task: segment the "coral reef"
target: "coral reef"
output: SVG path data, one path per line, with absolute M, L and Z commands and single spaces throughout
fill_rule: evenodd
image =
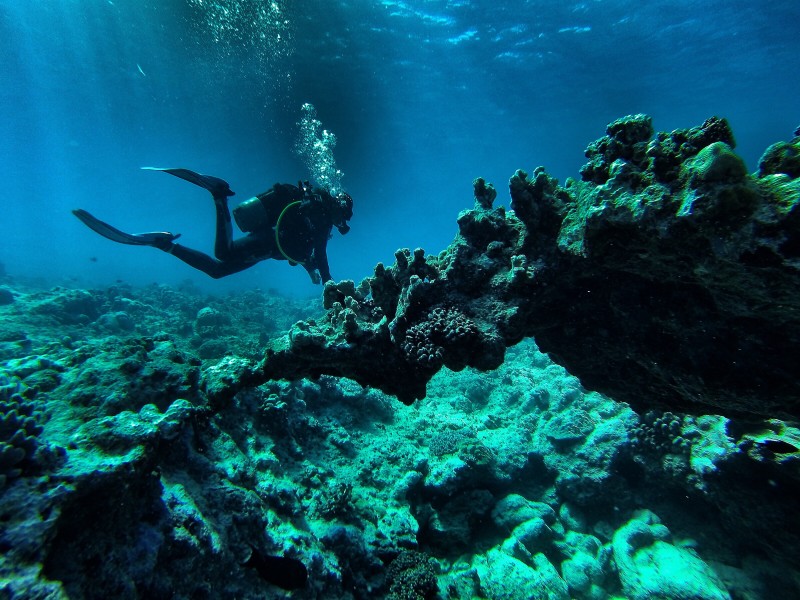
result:
M 789 418 L 800 415 L 799 392 L 794 359 L 800 338 L 800 277 L 798 273 L 800 179 L 793 175 L 794 143 L 770 148 L 757 175 L 748 175 L 741 159 L 733 152 L 733 136 L 726 120 L 715 117 L 694 128 L 653 135 L 649 117 L 638 115 L 611 122 L 606 136 L 589 146 L 583 182 L 569 180 L 563 188 L 540 167 L 531 176 L 520 170 L 510 180 L 512 213 L 491 205 L 494 189 L 480 178 L 475 181 L 475 207 L 458 215 L 459 235 L 439 256 L 426 256 L 422 249 L 397 251 L 394 266 L 377 265 L 374 275 L 359 282 L 328 283 L 325 289 L 325 317 L 296 324 L 288 336 L 271 340 L 259 368 L 248 367 L 246 377 L 229 376 L 231 386 L 208 384 L 220 403 L 241 387 L 278 377 L 295 378 L 325 374 L 348 377 L 395 395 L 405 403 L 424 397 L 426 382 L 440 367 L 494 369 L 502 362 L 505 348 L 533 335 L 541 348 L 579 377 L 584 385 L 639 408 Z M 459 319 L 464 332 L 455 344 L 449 341 L 442 321 Z
M 427 396 L 412 411 L 376 390 L 321 375 L 316 381 L 275 381 L 240 392 L 218 411 L 197 384 L 200 368 L 219 379 L 253 363 L 248 336 L 228 346 L 228 357 L 214 361 L 200 359 L 197 314 L 210 305 L 217 313 L 201 334 L 218 340 L 232 323 L 243 323 L 258 298 L 249 294 L 219 302 L 158 288 L 125 291 L 130 311 L 137 311 L 136 330 L 111 335 L 99 319 L 118 303 L 116 291 L 90 291 L 98 308 L 96 321 L 71 330 L 59 316 L 24 312 L 25 302 L 40 302 L 64 291 L 34 292 L 16 288 L 20 301 L 2 310 L 21 311 L 15 325 L 30 343 L 7 347 L 19 357 L 6 360 L 5 397 L 30 396 L 44 411 L 36 447 L 63 447 L 66 456 L 24 469 L 0 491 L 2 593 L 20 597 L 260 597 L 532 598 L 608 598 L 632 588 L 638 556 L 649 556 L 657 568 L 668 569 L 677 556 L 731 592 L 788 597 L 800 588 L 791 576 L 798 527 L 794 507 L 798 433 L 777 419 L 754 426 L 718 417 L 653 412 L 640 418 L 627 406 L 588 391 L 527 341 L 511 349 L 504 364 L 492 373 L 440 371 L 430 382 Z M 644 505 L 674 532 L 657 547 L 638 539 L 615 552 L 614 539 Z M 467 322 L 444 308 L 419 314 L 440 335 Z M 692 583 L 676 577 L 647 587 L 650 593 Z M 673 452 L 675 437 L 692 441 L 689 451 Z M 280 300 L 283 313 L 298 314 L 290 302 Z M 54 330 L 71 335 L 54 344 Z M 625 585 L 617 564 L 626 564 Z
M 559 185 L 541 169 L 511 177 L 512 212 L 492 205 L 497 193 L 485 180 L 475 179 L 475 208 L 459 214 L 457 239 L 437 257 L 405 249 L 361 282 L 342 281 L 324 286 L 321 312 L 315 301 L 296 301 L 256 290 L 219 298 L 181 287 L 38 290 L 6 277 L 10 303 L 0 303 L 0 551 L 0 596 L 15 598 L 455 598 L 608 600 L 612 598 L 787 598 L 800 596 L 799 435 L 796 384 L 789 368 L 796 345 L 796 272 L 798 180 L 790 174 L 792 151 L 782 147 L 766 155 L 759 175 L 746 174 L 725 121 L 712 118 L 700 127 L 652 136 L 650 120 L 640 115 L 615 121 L 588 152 L 587 180 Z M 415 403 L 411 410 L 383 391 Z

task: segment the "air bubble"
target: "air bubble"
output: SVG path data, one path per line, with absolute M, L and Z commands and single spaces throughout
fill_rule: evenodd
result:
M 301 108 L 302 115 L 299 124 L 299 135 L 294 149 L 304 162 L 315 185 L 335 195 L 343 191 L 341 181 L 344 174 L 336 166 L 333 150 L 338 142 L 334 133 L 322 127 L 322 123 L 317 117 L 315 107 L 309 103 L 304 103 Z

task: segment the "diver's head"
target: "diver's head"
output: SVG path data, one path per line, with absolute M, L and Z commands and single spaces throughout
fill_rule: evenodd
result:
M 351 229 L 347 223 L 353 216 L 353 201 L 351 196 L 345 192 L 341 192 L 334 198 L 333 219 L 333 223 L 342 235 L 346 234 Z

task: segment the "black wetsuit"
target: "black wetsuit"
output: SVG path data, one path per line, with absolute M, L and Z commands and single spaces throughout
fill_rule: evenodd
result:
M 331 280 L 326 248 L 334 224 L 331 213 L 333 199 L 327 191 L 314 189 L 310 195 L 297 186 L 287 184 L 275 184 L 271 189 L 258 196 L 267 212 L 266 226 L 239 239 L 233 240 L 231 217 L 225 196 L 214 198 L 216 213 L 216 236 L 214 252 L 216 258 L 173 242 L 163 249 L 184 262 L 216 279 L 244 270 L 263 260 L 271 258 L 301 264 L 315 282 Z M 276 240 L 276 225 L 280 216 L 280 222 L 277 234 L 280 244 Z

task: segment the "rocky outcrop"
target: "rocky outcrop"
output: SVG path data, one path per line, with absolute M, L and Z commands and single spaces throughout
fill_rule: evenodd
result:
M 769 148 L 756 175 L 750 175 L 733 149 L 735 140 L 726 120 L 715 117 L 695 128 L 655 134 L 648 116 L 636 115 L 611 122 L 604 137 L 589 146 L 582 181 L 568 180 L 563 187 L 540 167 L 531 174 L 519 170 L 510 178 L 511 211 L 492 206 L 497 191 L 482 179 L 475 180 L 475 207 L 458 215 L 459 234 L 439 256 L 426 255 L 422 249 L 397 251 L 394 265 L 377 264 L 374 274 L 357 284 L 349 280 L 325 285 L 325 317 L 297 323 L 288 334 L 271 342 L 260 365 L 242 364 L 238 373 L 213 371 L 205 381 L 213 401 L 224 403 L 238 389 L 274 378 L 296 378 L 326 374 L 348 377 L 393 394 L 406 404 L 425 396 L 427 380 L 443 366 L 456 370 L 469 366 L 482 370 L 495 369 L 503 360 L 505 349 L 528 336 L 586 385 L 642 410 L 652 408 L 742 416 L 796 417 L 800 412 L 800 386 L 794 372 L 800 337 L 800 184 L 795 167 L 800 138 Z

